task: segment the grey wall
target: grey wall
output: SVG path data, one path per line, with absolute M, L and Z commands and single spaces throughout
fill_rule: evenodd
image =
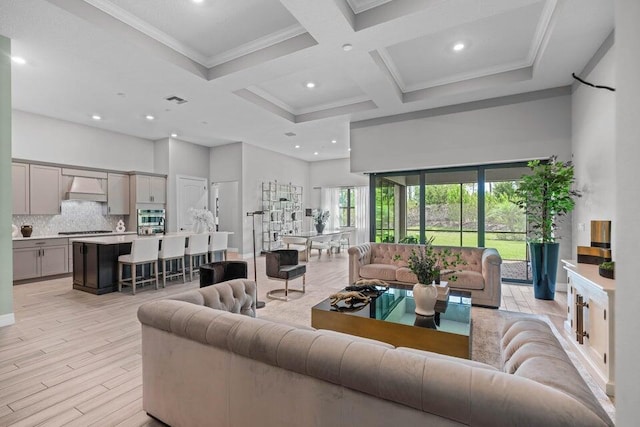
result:
M 351 172 L 376 172 L 504 162 L 548 157 L 553 154 L 569 160 L 571 147 L 571 99 L 564 88 L 538 93 L 514 96 L 471 104 L 478 109 L 468 110 L 469 105 L 455 106 L 443 109 L 414 113 L 395 117 L 398 121 L 390 122 L 389 118 L 353 123 L 351 129 Z M 427 117 L 408 120 L 401 119 L 419 116 L 421 113 Z M 504 105 L 491 106 L 506 102 L 517 102 Z M 536 100 L 536 96 L 552 96 Z M 463 111 L 454 112 L 457 108 Z
M 210 151 L 210 186 L 214 183 L 225 183 L 219 187 L 220 207 L 219 226 L 221 231 L 230 231 L 235 234 L 229 236 L 228 247 L 240 250 L 241 243 L 243 240 L 244 231 L 242 225 L 244 221 L 242 209 L 242 143 L 239 142 L 235 143 L 213 147 Z M 210 206 L 214 206 L 215 200 L 210 200 Z
M 261 186 L 263 182 L 276 180 L 283 183 L 291 183 L 295 185 L 300 185 L 304 187 L 303 194 L 304 206 L 308 206 L 309 200 L 309 163 L 251 145 L 242 143 L 242 205 L 241 214 L 243 218 L 243 239 L 239 251 L 246 256 L 251 255 L 252 245 L 252 218 L 246 216 L 246 212 L 262 209 L 261 196 Z M 262 248 L 261 233 L 262 221 L 256 218 L 256 248 Z
M 154 172 L 154 143 L 149 140 L 123 134 L 21 111 L 13 110 L 13 157 L 17 158 L 91 167 L 119 170 L 135 170 L 145 172 Z
M 575 175 L 577 187 L 582 193 L 582 197 L 576 200 L 576 208 L 573 214 L 573 257 L 575 257 L 577 245 L 590 246 L 590 220 L 614 220 L 616 208 L 615 199 L 616 178 L 614 173 L 615 167 L 615 106 L 616 98 L 615 93 L 578 84 L 575 89 L 572 98 L 572 150 L 574 154 Z M 610 48 L 589 74 L 579 74 L 589 81 L 604 85 L 615 86 L 615 75 L 614 48 Z M 616 258 L 616 240 L 612 241 L 614 258 Z M 613 222 L 612 227 L 615 234 L 617 224 Z
M 11 140 L 11 67 L 10 59 L 11 51 L 11 41 L 7 38 L 0 36 L 0 180 L 2 191 L 0 191 L 0 327 L 14 323 L 13 306 L 13 285 L 11 223 L 12 219 L 11 164 L 12 153 Z
M 640 286 L 638 286 L 638 242 L 640 242 L 640 229 L 638 222 L 640 207 L 637 186 L 640 181 L 640 117 L 638 103 L 640 99 L 640 81 L 637 74 L 640 69 L 640 57 L 637 44 L 640 39 L 640 3 L 636 0 L 617 0 L 615 9 L 616 29 L 615 63 L 616 83 L 616 121 L 615 170 L 610 172 L 616 176 L 615 216 L 616 266 L 615 346 L 616 372 L 616 421 L 618 426 L 636 426 L 640 417 L 640 394 L 637 389 L 640 382 L 640 370 L 638 366 L 640 318 L 638 311 L 640 304 Z
M 350 158 L 313 162 L 309 164 L 310 195 L 309 202 L 311 207 L 320 207 L 321 202 L 320 198 L 321 190 L 317 187 L 324 188 L 354 186 L 368 186 L 369 182 L 368 176 L 361 173 L 350 173 Z

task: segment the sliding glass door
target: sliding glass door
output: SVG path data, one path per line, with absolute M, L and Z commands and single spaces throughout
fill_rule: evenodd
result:
M 433 237 L 435 245 L 476 247 L 480 246 L 497 248 L 503 259 L 503 278 L 512 281 L 530 282 L 530 276 L 526 240 L 526 217 L 510 200 L 521 176 L 529 171 L 524 163 L 468 167 L 416 171 L 405 173 L 391 173 L 371 174 L 371 203 L 371 241 L 382 242 L 411 243 L 423 242 Z

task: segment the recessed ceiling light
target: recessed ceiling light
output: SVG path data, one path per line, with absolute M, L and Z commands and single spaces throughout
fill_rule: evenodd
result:
M 176 133 L 172 133 L 169 135 L 173 138 L 175 138 L 179 135 Z
M 295 145 L 295 147 L 293 148 L 299 149 L 300 147 L 300 145 Z
M 350 146 L 348 149 L 349 153 L 351 150 Z
M 331 140 L 332 145 L 333 144 L 336 144 L 337 142 L 337 140 L 333 139 L 335 140 Z
M 14 63 L 21 65 L 22 65 L 26 64 L 26 60 L 24 58 L 16 56 L 12 56 L 11 59 Z
M 317 151 L 313 153 L 313 154 L 317 156 L 319 153 Z
M 454 44 L 452 49 L 457 52 L 460 51 L 461 51 L 465 48 L 465 44 L 461 42 L 458 42 Z
M 91 116 L 92 119 L 98 121 L 102 119 L 100 115 L 95 114 Z
M 342 49 L 345 51 L 349 51 L 353 49 L 353 46 L 352 45 L 347 43 L 342 46 Z
M 145 118 L 150 121 L 154 120 L 156 118 L 152 115 L 146 115 Z
M 311 89 L 315 88 L 316 86 L 317 85 L 313 82 L 308 82 L 305 84 L 306 88 Z
M 199 3 L 197 4 L 202 3 L 203 3 L 204 0 L 191 0 L 195 3 Z

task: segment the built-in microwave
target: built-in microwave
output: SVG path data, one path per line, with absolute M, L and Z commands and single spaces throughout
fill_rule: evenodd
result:
M 165 228 L 166 218 L 165 209 L 137 209 L 137 234 L 139 235 L 165 233 Z

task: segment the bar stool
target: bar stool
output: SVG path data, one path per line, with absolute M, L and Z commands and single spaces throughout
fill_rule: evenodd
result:
M 147 238 L 140 238 L 133 240 L 130 254 L 122 255 L 118 257 L 118 291 L 122 292 L 122 286 L 126 284 L 123 278 L 123 269 L 124 265 L 129 265 L 131 269 L 131 278 L 132 294 L 135 295 L 137 284 L 141 284 L 153 281 L 155 281 L 155 288 L 157 291 L 159 283 L 157 267 L 158 255 L 159 239 L 151 237 Z M 144 275 L 144 265 L 151 264 L 151 269 L 150 273 L 154 275 L 148 279 L 141 280 L 137 280 L 137 274 L 136 270 L 138 265 L 143 265 L 143 277 Z
M 193 279 L 193 274 L 195 266 L 194 261 L 195 259 L 199 259 L 200 257 L 204 257 L 204 262 L 200 263 L 206 263 L 208 254 L 208 246 L 209 234 L 193 234 L 189 236 L 189 241 L 186 249 L 185 250 L 185 254 L 188 258 L 190 269 L 190 281 L 194 280 Z
M 228 233 L 224 232 L 215 232 L 210 234 L 211 236 L 208 249 L 209 253 L 209 262 L 214 262 L 214 258 L 215 252 L 223 252 L 223 261 L 227 261 L 228 237 Z
M 164 289 L 166 286 L 166 279 L 181 276 L 183 279 L 183 283 L 186 283 L 186 271 L 184 262 L 185 248 L 185 243 L 186 239 L 185 236 L 174 236 L 170 237 L 165 237 L 161 243 L 161 248 L 157 255 L 162 267 L 163 287 Z M 166 268 L 167 261 L 169 264 L 169 268 L 171 272 L 171 260 L 177 260 L 176 264 L 177 272 L 167 275 Z M 181 273 L 180 270 L 180 265 L 181 267 Z

